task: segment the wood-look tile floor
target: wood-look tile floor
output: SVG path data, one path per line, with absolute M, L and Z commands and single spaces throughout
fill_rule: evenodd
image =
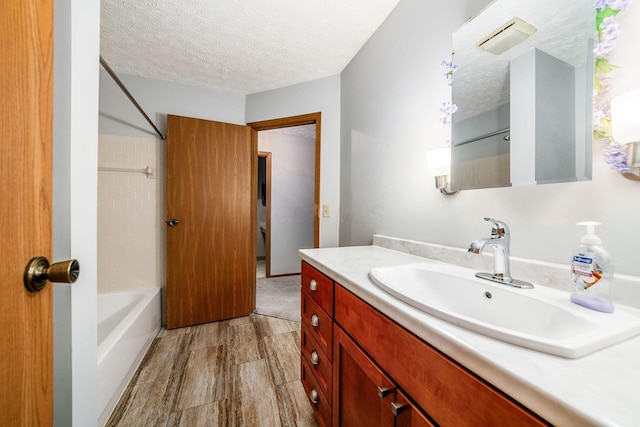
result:
M 252 314 L 246 317 L 173 330 L 162 329 L 156 338 L 108 421 L 107 426 L 306 426 L 318 426 L 300 380 L 300 323 Z

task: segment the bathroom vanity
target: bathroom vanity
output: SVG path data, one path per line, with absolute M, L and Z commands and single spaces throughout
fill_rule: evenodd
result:
M 302 381 L 320 424 L 325 426 L 382 425 L 413 426 L 450 425 L 628 425 L 640 422 L 640 399 L 634 389 L 640 375 L 633 360 L 640 351 L 640 338 L 634 338 L 578 359 L 568 359 L 531 350 L 481 335 L 439 319 L 405 304 L 377 287 L 369 277 L 370 268 L 430 261 L 424 258 L 375 246 L 301 250 L 302 260 Z

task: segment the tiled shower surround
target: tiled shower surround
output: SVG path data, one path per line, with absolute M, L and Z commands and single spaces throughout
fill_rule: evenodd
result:
M 166 151 L 165 142 L 154 138 L 127 137 L 123 136 L 100 134 L 99 140 L 98 165 L 98 293 L 118 292 L 153 287 L 161 287 L 164 282 L 165 242 L 164 218 L 166 209 L 165 192 L 165 165 Z M 135 169 L 142 170 L 148 166 L 153 168 L 153 176 L 149 177 L 141 172 L 105 171 L 101 168 Z

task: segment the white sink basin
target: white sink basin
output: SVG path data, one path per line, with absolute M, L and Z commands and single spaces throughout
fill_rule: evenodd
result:
M 416 308 L 454 324 L 491 337 L 546 353 L 571 358 L 577 358 L 632 337 L 640 332 L 640 311 L 631 308 L 617 306 L 614 314 L 596 312 L 569 302 L 569 293 L 541 286 L 529 290 L 512 288 L 474 277 L 474 270 L 443 264 L 421 263 L 392 267 L 371 269 L 370 276 L 379 287 L 395 297 Z

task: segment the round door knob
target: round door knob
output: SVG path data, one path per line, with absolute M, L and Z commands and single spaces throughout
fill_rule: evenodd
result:
M 315 279 L 311 279 L 309 282 L 309 289 L 312 291 L 316 291 L 317 289 L 317 283 Z
M 23 279 L 26 289 L 32 292 L 38 292 L 44 289 L 48 281 L 59 283 L 74 283 L 79 276 L 80 268 L 78 261 L 74 259 L 55 263 L 51 265 L 45 257 L 34 257 L 28 263 L 25 269 Z
M 174 227 L 178 225 L 180 221 L 174 218 L 166 221 L 164 222 L 170 227 Z

